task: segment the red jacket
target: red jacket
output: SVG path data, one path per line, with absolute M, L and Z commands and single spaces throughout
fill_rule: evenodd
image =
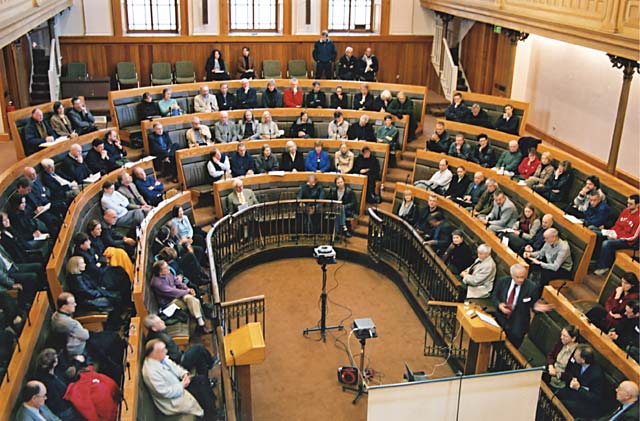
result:
M 530 161 L 527 155 L 521 162 L 518 167 L 518 171 L 521 177 L 527 179 L 533 175 L 538 167 L 541 163 L 537 156 L 534 161 Z
M 620 314 L 624 317 L 625 305 L 626 307 L 627 303 L 633 300 L 638 300 L 640 296 L 639 296 L 638 292 L 630 292 L 623 296 L 617 300 L 615 298 L 616 291 L 614 290 L 611 294 L 607 299 L 604 306 L 607 312 L 606 319 L 606 323 L 608 328 L 613 328 L 617 326 L 622 319 L 616 319 L 612 317 L 609 313 Z
M 84 371 L 79 374 L 79 380 L 69 385 L 63 399 L 70 401 L 81 415 L 88 421 L 116 421 L 118 413 L 118 405 L 120 393 L 118 385 L 108 376 L 92 371 Z
M 284 107 L 291 107 L 289 108 L 301 107 L 303 103 L 303 92 L 299 88 L 294 96 L 293 91 L 290 87 L 284 91 L 283 98 Z
M 630 246 L 632 246 L 638 238 L 640 231 L 640 210 L 636 210 L 633 214 L 630 212 L 629 208 L 625 208 L 620 214 L 615 224 L 611 229 L 617 233 L 617 239 L 622 239 L 627 240 Z

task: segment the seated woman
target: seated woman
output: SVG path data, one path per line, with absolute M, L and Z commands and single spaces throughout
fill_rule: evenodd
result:
M 177 237 L 177 228 L 174 224 L 170 223 L 160 228 L 152 244 L 151 250 L 154 255 L 158 255 L 164 247 L 168 247 L 174 249 L 178 256 L 178 265 L 182 268 L 189 279 L 196 284 L 201 285 L 208 283 L 208 279 L 203 275 L 199 257 L 195 255 L 195 250 L 187 239 L 181 239 Z M 205 255 L 203 249 L 201 254 Z
M 261 119 L 261 123 L 259 124 L 258 129 L 259 137 L 266 140 L 278 138 L 279 132 L 277 124 L 273 121 L 271 115 L 269 111 L 264 111 Z
M 603 331 L 608 331 L 611 329 L 616 328 L 622 319 L 625 311 L 625 307 L 630 301 L 639 299 L 639 292 L 638 277 L 632 272 L 628 272 L 623 274 L 620 285 L 613 290 L 606 300 L 604 306 L 598 304 L 586 313 L 589 320 L 595 325 Z
M 282 162 L 281 169 L 285 171 L 296 172 L 305 170 L 305 161 L 303 157 L 302 153 L 297 152 L 297 144 L 291 140 L 286 142 L 285 148 L 285 152 L 283 152 L 281 162 Z
M 132 261 L 124 249 L 116 247 L 106 247 L 102 239 L 102 225 L 98 220 L 92 219 L 87 225 L 86 232 L 90 240 L 91 247 L 95 250 L 97 254 L 104 257 L 108 265 L 120 267 L 127 273 L 128 277 L 132 280 L 134 276 L 134 269 Z
M 26 213 L 26 197 L 16 194 L 10 198 L 8 208 L 8 213 L 10 224 L 13 228 L 13 232 L 24 241 L 28 242 L 35 241 L 43 235 L 46 231 L 44 224 L 38 224 L 38 220 L 33 218 Z
M 559 341 L 547 355 L 547 373 L 543 374 L 543 379 L 548 382 L 551 387 L 555 389 L 560 389 L 566 386 L 565 381 L 561 378 L 578 344 L 577 341 L 579 332 L 577 328 L 569 324 L 561 330 Z
M 543 152 L 540 159 L 540 164 L 533 174 L 525 181 L 526 185 L 531 188 L 538 187 L 543 187 L 548 179 L 554 174 L 555 170 L 552 164 L 552 158 L 550 152 Z
M 536 149 L 531 147 L 528 151 L 528 156 L 523 158 L 521 162 L 518 167 L 518 174 L 520 179 L 526 180 L 532 176 L 538 168 L 542 162 L 538 158 Z
M 571 182 L 572 178 L 571 173 L 571 162 L 565 160 L 560 163 L 553 176 L 549 178 L 543 187 L 534 187 L 533 190 L 538 193 L 549 201 L 557 205 L 563 206 L 562 204 L 566 202 L 569 191 L 571 187 Z
M 593 175 L 586 178 L 585 184 L 576 197 L 574 198 L 572 203 L 565 208 L 565 212 L 578 218 L 583 219 L 585 218 L 585 212 L 589 205 L 589 196 L 592 191 L 596 191 L 600 193 L 602 200 L 607 200 L 603 191 L 602 193 L 599 177 Z
M 56 101 L 53 106 L 53 114 L 50 119 L 50 125 L 58 137 L 66 136 L 70 138 L 78 137 L 78 135 L 73 128 L 69 119 L 65 113 L 64 105 L 60 102 Z
M 50 250 L 50 242 L 47 240 L 27 240 L 11 226 L 10 217 L 4 212 L 0 212 L 0 243 L 7 253 L 11 256 L 15 263 L 38 263 L 45 266 Z
M 98 280 L 90 276 L 85 272 L 86 268 L 86 264 L 84 258 L 80 256 L 72 256 L 68 261 L 66 266 L 67 274 L 67 283 L 69 290 L 73 293 L 77 300 L 78 306 L 85 311 L 109 312 L 112 320 L 120 316 L 120 312 L 122 308 L 122 301 L 119 295 L 118 291 L 110 290 L 100 284 Z
M 463 231 L 459 230 L 454 230 L 452 233 L 452 242 L 447 249 L 446 248 L 441 257 L 447 268 L 457 276 L 466 268 L 470 267 L 474 263 L 474 258 L 472 250 L 464 241 Z
M 373 110 L 377 112 L 389 112 L 388 109 L 390 104 L 392 100 L 392 95 L 389 90 L 383 90 L 380 94 L 374 101 Z
M 352 218 L 357 214 L 355 194 L 350 187 L 346 185 L 345 181 L 343 176 L 339 175 L 334 179 L 334 185 L 329 192 L 328 200 L 341 201 L 343 205 L 341 212 L 336 217 L 336 232 L 342 232 L 345 237 L 350 237 L 352 236 L 347 223 L 347 218 Z
M 276 83 L 274 79 L 270 79 L 267 83 L 267 87 L 263 90 L 262 95 L 262 108 L 281 108 L 283 105 L 283 100 L 281 92 L 277 88 Z
M 334 159 L 334 164 L 336 171 L 342 174 L 346 174 L 350 173 L 353 168 L 355 157 L 354 153 L 350 150 L 346 142 L 342 142 L 338 151 L 335 152 Z
M 203 334 L 207 334 L 212 332 L 205 324 L 201 303 L 199 299 L 195 296 L 196 293 L 194 289 L 188 287 L 183 281 L 182 275 L 173 275 L 167 262 L 159 260 L 152 265 L 152 272 L 153 276 L 150 282 L 150 286 L 155 295 L 160 307 L 164 308 L 173 303 L 181 309 L 188 309 L 189 313 L 196 319 L 197 324 L 196 333 Z
M 164 88 L 162 92 L 163 97 L 158 103 L 158 108 L 162 117 L 175 116 L 179 115 L 183 113 L 176 100 L 171 98 L 172 94 L 172 90 L 169 88 Z
M 509 232 L 504 235 L 509 239 L 508 245 L 514 252 L 519 253 L 524 245 L 532 241 L 538 231 L 541 227 L 541 222 L 535 209 L 531 203 L 526 203 L 518 219 L 511 228 L 513 229 L 513 232 Z
M 326 151 L 323 150 L 323 145 L 321 140 L 316 140 L 314 144 L 314 149 L 308 152 L 305 161 L 305 170 L 311 172 L 328 172 L 330 169 L 330 163 L 329 156 Z
M 177 230 L 179 238 L 186 238 L 191 241 L 191 242 L 194 247 L 199 247 L 205 250 L 205 236 L 200 228 L 192 226 L 191 222 L 187 215 L 185 215 L 183 207 L 179 205 L 175 205 L 172 210 L 173 217 L 172 221 Z
M 207 81 L 229 80 L 230 77 L 227 71 L 226 66 L 221 54 L 221 51 L 217 49 L 214 49 L 209 57 L 205 66 L 205 70 L 207 77 Z
M 408 222 L 412 226 L 414 226 L 417 220 L 418 211 L 417 206 L 414 202 L 412 192 L 409 190 L 405 190 L 403 196 L 403 200 L 401 206 L 398 208 L 397 215 L 401 218 Z
M 330 108 L 339 109 L 350 109 L 348 102 L 348 95 L 343 92 L 342 86 L 338 85 L 336 88 L 335 92 L 331 95 L 330 100 Z
M 260 134 L 258 130 L 259 123 L 254 119 L 253 112 L 248 109 L 244 113 L 242 119 L 238 121 L 238 134 L 239 138 L 243 141 L 259 139 L 260 138 Z
M 316 136 L 315 129 L 313 121 L 309 117 L 307 111 L 302 111 L 299 118 L 297 119 L 291 127 L 290 136 L 293 138 L 313 138 Z

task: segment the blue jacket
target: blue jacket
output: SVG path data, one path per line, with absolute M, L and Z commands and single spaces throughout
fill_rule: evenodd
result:
M 135 178 L 134 183 L 140 193 L 148 204 L 156 205 L 162 200 L 162 196 L 164 192 L 164 187 L 163 182 L 156 186 L 156 179 L 151 175 L 147 175 L 145 179 L 142 180 Z
M 242 157 L 236 152 L 231 156 L 230 161 L 232 176 L 234 177 L 246 175 L 247 171 L 255 169 L 254 160 L 252 156 L 248 153 L 245 153 L 244 157 Z
M 324 63 L 331 62 L 335 61 L 337 54 L 335 46 L 331 40 L 327 40 L 326 42 L 322 42 L 319 40 L 314 44 L 313 55 L 314 61 Z
M 594 209 L 590 204 L 585 211 L 585 216 L 584 225 L 588 227 L 591 226 L 597 226 L 595 227 L 605 226 L 605 229 L 611 225 L 613 218 L 613 212 L 611 208 L 607 202 L 601 201 L 599 205 Z
M 319 163 L 319 168 L 318 165 L 318 157 L 315 149 L 310 151 L 307 155 L 305 163 L 305 171 L 315 172 L 319 169 L 321 172 L 325 172 L 329 171 L 330 167 L 330 163 L 329 156 L 324 150 L 320 152 Z
M 237 91 L 236 98 L 236 106 L 241 109 L 245 109 L 256 108 L 258 107 L 256 90 L 250 87 L 246 94 L 242 87 Z

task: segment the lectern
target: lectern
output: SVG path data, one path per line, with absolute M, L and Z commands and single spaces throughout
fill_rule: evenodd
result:
M 251 365 L 263 363 L 265 356 L 265 345 L 260 323 L 250 323 L 224 336 L 225 355 L 227 366 L 234 366 L 237 371 L 237 388 L 241 398 L 241 420 L 252 420 L 251 383 Z
M 486 373 L 489 364 L 491 348 L 491 343 L 505 340 L 505 334 L 494 319 L 479 309 L 472 306 L 465 308 L 461 303 L 457 309 L 456 318 L 470 339 L 464 375 Z

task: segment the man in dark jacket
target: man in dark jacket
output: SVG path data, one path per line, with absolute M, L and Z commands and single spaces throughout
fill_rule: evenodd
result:
M 28 156 L 33 154 L 42 149 L 38 145 L 47 142 L 53 142 L 56 135 L 54 131 L 46 121 L 44 121 L 44 115 L 40 109 L 37 108 L 32 111 L 31 118 L 24 130 L 24 147 L 25 155 Z
M 84 158 L 82 154 L 82 147 L 78 144 L 71 144 L 69 152 L 62 161 L 62 165 L 61 172 L 66 179 L 74 181 L 80 184 L 88 177 L 91 175 L 91 171 L 84 161 Z
M 216 94 L 216 97 L 220 112 L 221 111 L 232 110 L 236 108 L 236 99 L 233 94 L 228 92 L 228 84 L 225 82 L 220 85 L 220 92 Z
M 466 193 L 471 181 L 466 174 L 466 170 L 463 166 L 459 166 L 456 170 L 456 176 L 454 176 L 445 195 L 448 198 L 452 198 L 463 197 Z
M 454 94 L 452 103 L 449 105 L 445 111 L 445 119 L 458 122 L 465 122 L 469 113 L 468 108 L 464 105 L 461 94 L 458 92 Z
M 471 108 L 469 113 L 467 113 L 465 118 L 464 123 L 471 124 L 476 126 L 488 128 L 492 128 L 488 115 L 485 110 L 482 109 L 478 103 L 474 103 Z
M 375 135 L 373 128 L 369 123 L 369 116 L 365 114 L 360 117 L 358 124 L 350 124 L 347 134 L 349 140 L 368 141 L 373 142 L 377 141 Z
M 316 77 L 319 79 L 333 79 L 333 64 L 337 56 L 337 52 L 335 46 L 328 36 L 328 31 L 323 30 L 321 34 L 321 39 L 314 44 L 313 53 L 312 52 L 313 58 L 316 63 Z
M 241 79 L 241 87 L 237 90 L 236 97 L 236 104 L 237 108 L 242 109 L 250 109 L 257 108 L 257 94 L 255 88 L 250 87 L 249 79 Z
M 453 228 L 445 219 L 442 213 L 436 212 L 429 216 L 428 221 L 431 226 L 431 234 L 426 243 L 428 245 L 439 255 L 443 253 L 451 243 Z
M 367 185 L 366 203 L 380 203 L 380 198 L 375 193 L 376 183 L 380 175 L 380 167 L 377 158 L 372 155 L 369 147 L 365 146 L 362 150 L 360 155 L 355 159 L 354 166 L 351 173 L 368 176 Z
M 230 160 L 232 176 L 235 177 L 254 174 L 255 165 L 253 157 L 247 153 L 245 144 L 239 143 L 236 151 L 232 156 Z
M 519 133 L 519 126 L 520 122 L 517 116 L 513 115 L 513 106 L 509 104 L 504 106 L 504 111 L 503 115 L 499 116 L 495 123 L 494 128 L 500 131 L 511 134 L 516 135 Z
M 603 404 L 604 382 L 605 378 L 601 367 L 595 363 L 594 349 L 588 344 L 579 344 L 574 352 L 573 357 L 569 362 L 565 371 L 562 376 L 567 385 L 557 393 L 557 396 L 574 417 L 587 418 L 593 418 L 602 414 Z
M 348 46 L 345 50 L 345 54 L 341 57 L 338 63 L 337 70 L 337 79 L 346 80 L 356 80 L 357 76 L 357 66 L 356 59 L 353 55 L 353 48 Z
M 159 122 L 153 123 L 153 133 L 148 136 L 150 154 L 158 158 L 157 162 L 161 162 L 164 167 L 164 171 L 174 178 L 174 181 L 177 181 L 177 169 L 175 159 L 175 153 L 177 149 L 177 145 L 173 143 L 170 137 L 163 132 L 163 125 Z
M 53 160 L 49 158 L 44 158 L 40 164 L 44 171 L 41 175 L 42 184 L 50 190 L 52 200 L 55 201 L 63 202 L 68 205 L 73 198 L 79 193 L 78 183 L 75 181 L 70 181 L 55 172 L 55 164 Z
M 99 138 L 92 141 L 92 149 L 88 151 L 85 161 L 92 173 L 97 173 L 98 171 L 101 175 L 105 175 L 119 167 L 115 160 L 109 155 L 104 146 L 104 141 Z
M 321 200 L 325 198 L 325 194 L 323 186 L 317 182 L 317 178 L 314 173 L 308 176 L 305 184 L 301 185 L 297 194 L 297 199 L 302 200 L 306 199 L 313 200 Z M 319 216 L 316 212 L 316 206 L 313 204 L 306 204 L 304 213 L 303 214 L 303 231 L 307 233 L 315 233 L 317 228 L 319 225 Z
M 66 113 L 75 131 L 80 135 L 99 130 L 95 125 L 95 120 L 91 113 L 77 96 L 72 99 L 72 108 Z

